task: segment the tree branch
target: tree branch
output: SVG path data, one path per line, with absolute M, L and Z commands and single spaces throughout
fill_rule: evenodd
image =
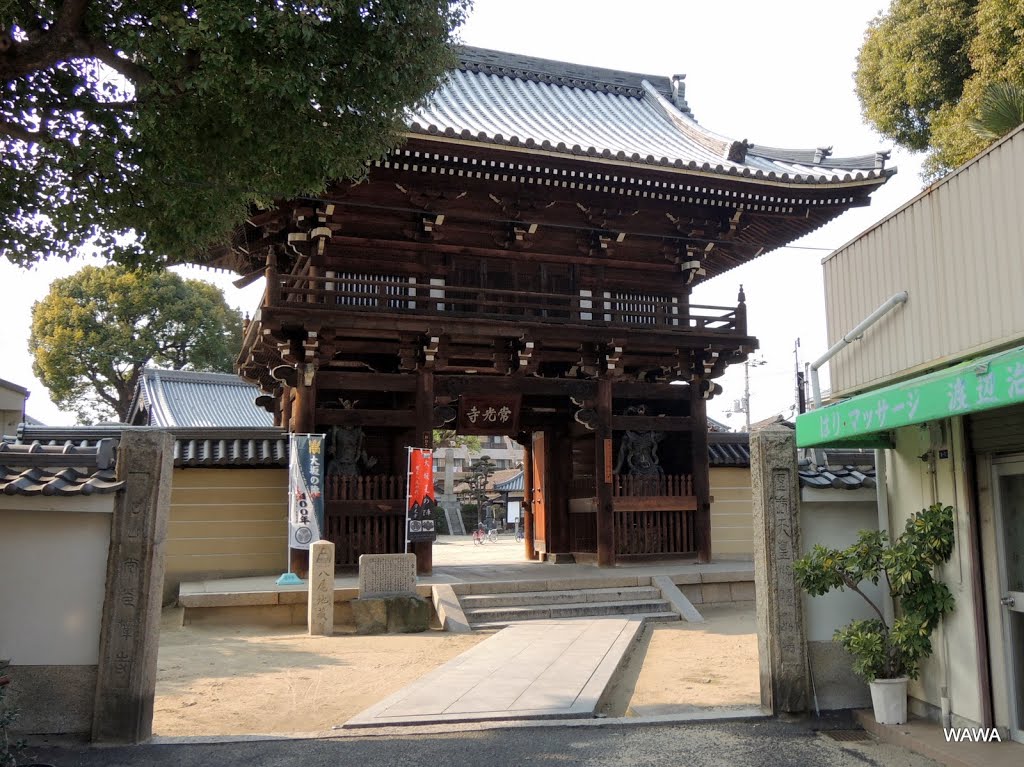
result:
M 152 81 L 152 77 L 146 69 L 120 56 L 104 42 L 85 37 L 82 29 L 85 16 L 90 0 L 67 0 L 61 6 L 58 18 L 51 28 L 44 33 L 32 37 L 26 42 L 18 42 L 7 36 L 7 47 L 0 51 L 0 80 L 6 81 L 47 69 L 60 63 L 75 58 L 95 58 L 137 84 L 144 84 Z
M 96 58 L 103 63 L 137 85 L 152 82 L 153 78 L 149 71 L 129 60 L 118 56 L 116 52 L 104 43 L 94 40 L 82 39 L 77 47 L 83 55 Z
M 851 577 L 842 571 L 840 574 L 846 586 L 861 596 L 875 611 L 887 631 L 889 627 L 885 620 L 884 615 L 878 607 L 865 593 L 861 591 Z

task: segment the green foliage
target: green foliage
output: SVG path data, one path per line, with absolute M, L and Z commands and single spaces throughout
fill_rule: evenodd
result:
M 995 141 L 1024 123 L 1024 87 L 1004 82 L 990 83 L 981 98 L 977 117 L 968 122 L 969 129 L 983 141 Z
M 856 87 L 865 118 L 883 135 L 912 150 L 928 150 L 924 173 L 931 177 L 939 176 L 967 161 L 993 141 L 971 129 L 994 82 L 1024 87 L 1024 2 L 1020 0 L 893 0 L 888 13 L 875 19 L 869 27 L 857 61 Z
M 311 2 L 240 0 L 105 2 L 86 0 L 46 3 L 0 0 L 0 249 L 11 262 L 28 264 L 47 256 L 68 257 L 91 245 L 125 266 L 190 259 L 224 244 L 252 207 L 287 198 L 322 194 L 331 181 L 361 177 L 367 160 L 378 157 L 397 144 L 403 110 L 432 91 L 454 61 L 450 43 L 472 0 L 318 0 Z
M 114 416 L 124 422 L 139 378 L 147 364 L 167 368 L 230 372 L 241 340 L 240 314 L 226 303 L 220 289 L 202 281 L 185 279 L 169 271 L 130 271 L 114 265 L 105 267 L 88 267 L 69 277 L 53 281 L 46 297 L 33 305 L 29 348 L 34 358 L 33 371 L 50 392 L 53 401 L 62 408 L 75 411 L 83 423 Z
M 884 531 L 861 531 L 855 544 L 841 551 L 817 545 L 793 565 L 798 584 L 812 596 L 820 596 L 832 590 L 849 588 L 864 598 L 877 614 L 878 618 L 854 621 L 835 632 L 834 638 L 854 657 L 853 671 L 867 680 L 905 676 L 917 679 L 920 661 L 932 654 L 930 635 L 942 616 L 954 608 L 954 599 L 947 586 L 933 577 L 933 570 L 951 558 L 954 541 L 953 507 L 935 504 L 909 517 L 902 534 L 890 545 Z M 890 628 L 878 607 L 859 588 L 864 581 L 876 584 L 883 578 L 901 613 Z
M 479 453 L 482 446 L 481 441 L 479 436 L 471 435 L 460 435 L 455 430 L 445 429 L 434 429 L 432 433 L 433 437 L 433 444 L 435 448 L 450 447 L 466 447 L 469 453 L 474 455 Z

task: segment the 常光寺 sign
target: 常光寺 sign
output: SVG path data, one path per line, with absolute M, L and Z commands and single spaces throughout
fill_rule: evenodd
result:
M 796 420 L 797 446 L 802 447 L 825 445 L 855 439 L 905 426 L 1012 405 L 1024 402 L 1024 346 L 994 354 L 845 400 L 798 416 Z
M 521 399 L 520 394 L 497 394 L 493 395 L 464 395 L 460 397 L 457 424 L 457 431 L 461 434 L 508 434 L 517 432 Z
M 314 434 L 291 434 L 290 439 L 289 497 L 289 547 L 307 551 L 311 543 L 321 539 L 324 525 L 324 505 L 322 492 L 324 471 L 323 462 L 324 435 Z

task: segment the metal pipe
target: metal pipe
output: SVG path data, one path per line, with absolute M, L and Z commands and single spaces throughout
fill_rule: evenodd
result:
M 817 370 L 841 350 L 853 342 L 861 339 L 865 331 L 893 308 L 906 302 L 908 298 L 908 291 L 901 291 L 891 297 L 848 333 L 820 357 L 811 364 L 810 370 L 815 409 L 820 408 L 821 404 L 821 395 Z

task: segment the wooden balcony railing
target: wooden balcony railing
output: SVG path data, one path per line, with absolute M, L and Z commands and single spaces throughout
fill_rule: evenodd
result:
M 268 307 L 304 304 L 303 308 L 419 315 L 452 315 L 550 323 L 583 323 L 599 325 L 621 325 L 683 331 L 710 331 L 746 335 L 746 306 L 730 307 L 680 304 L 668 296 L 621 294 L 583 295 L 455 286 L 381 275 L 376 278 L 356 275 L 334 276 L 280 275 L 268 268 L 268 287 L 265 300 Z
M 328 475 L 325 479 L 324 501 L 362 501 L 385 500 L 406 500 L 405 475 L 348 476 Z

